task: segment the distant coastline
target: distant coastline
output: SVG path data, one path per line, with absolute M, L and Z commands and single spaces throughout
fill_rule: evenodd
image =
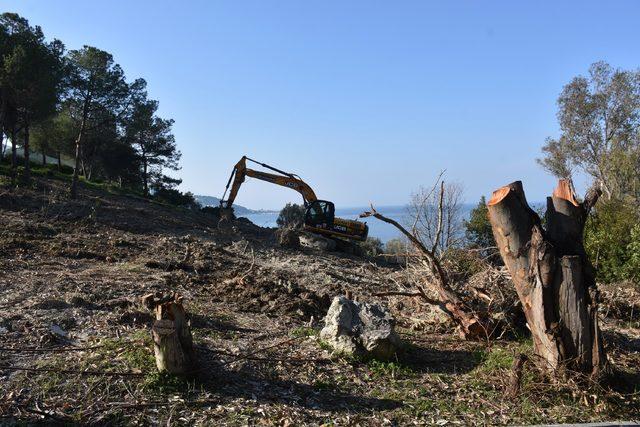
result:
M 280 212 L 276 210 L 268 210 L 262 209 L 256 210 L 245 207 L 240 205 L 235 204 L 233 205 L 234 211 L 236 216 L 240 216 L 258 214 L 276 214 Z M 194 195 L 195 199 L 203 206 L 212 206 L 217 207 L 220 203 L 220 199 L 214 196 L 198 195 Z

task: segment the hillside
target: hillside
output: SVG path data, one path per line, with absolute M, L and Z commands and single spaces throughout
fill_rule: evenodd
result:
M 272 230 L 258 227 L 243 218 L 220 228 L 216 217 L 84 186 L 78 200 L 69 200 L 64 182 L 37 178 L 30 187 L 13 189 L 0 183 L 0 415 L 7 422 L 122 424 L 264 424 L 271 425 L 328 424 L 348 425 L 447 424 L 508 424 L 587 421 L 636 418 L 640 407 L 638 394 L 629 394 L 639 379 L 640 351 L 639 296 L 633 287 L 604 288 L 604 326 L 611 359 L 619 371 L 614 389 L 580 388 L 549 383 L 533 367 L 525 371 L 521 393 L 513 399 L 503 398 L 515 354 L 530 351 L 531 343 L 527 338 L 472 342 L 460 339 L 450 324 L 410 298 L 373 296 L 408 282 L 404 269 L 378 261 L 309 249 L 291 250 L 277 246 Z M 358 300 L 383 303 L 394 312 L 405 347 L 396 360 L 387 363 L 345 359 L 331 354 L 316 336 L 332 297 L 349 292 Z M 151 314 L 140 304 L 140 297 L 151 292 L 177 292 L 185 297 L 185 308 L 190 315 L 201 372 L 195 380 L 183 380 L 156 374 L 150 337 Z

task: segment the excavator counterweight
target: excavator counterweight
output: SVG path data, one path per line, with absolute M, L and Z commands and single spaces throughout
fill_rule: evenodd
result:
M 247 176 L 293 189 L 301 194 L 305 208 L 304 229 L 310 232 L 319 234 L 332 238 L 358 240 L 366 240 L 368 233 L 368 225 L 359 221 L 335 217 L 335 207 L 333 202 L 318 199 L 313 189 L 298 176 L 243 156 L 233 169 L 220 202 L 221 208 L 231 208 L 234 202 L 240 187 Z M 276 173 L 263 172 L 251 169 L 246 166 L 248 160 Z M 228 199 L 223 199 L 227 194 L 229 190 Z

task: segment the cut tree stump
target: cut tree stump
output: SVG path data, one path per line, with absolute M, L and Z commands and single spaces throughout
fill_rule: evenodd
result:
M 157 369 L 161 372 L 166 372 L 177 375 L 187 375 L 194 372 L 196 368 L 196 360 L 192 336 L 189 323 L 182 303 L 184 299 L 176 294 L 170 296 L 149 294 L 142 298 L 142 304 L 155 311 L 156 319 L 152 328 L 152 335 L 154 343 L 154 351 Z
M 588 214 L 600 195 L 600 190 L 590 190 L 582 203 L 578 202 L 571 183 L 561 179 L 552 196 L 547 199 L 546 228 L 543 228 L 540 218 L 528 205 L 521 182 L 517 181 L 495 191 L 488 203 L 489 218 L 500 253 L 511 275 L 533 337 L 535 353 L 550 372 L 564 368 L 594 375 L 600 373 L 607 366 L 597 314 L 598 294 L 592 266 L 587 257 L 583 244 L 583 231 Z

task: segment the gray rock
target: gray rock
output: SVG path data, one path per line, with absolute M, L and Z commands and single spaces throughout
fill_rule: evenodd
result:
M 399 336 L 395 331 L 395 320 L 388 310 L 379 305 L 352 301 L 343 296 L 334 298 L 325 318 L 325 326 L 320 333 L 320 338 L 331 346 L 336 352 L 361 357 L 371 357 L 383 360 L 387 360 L 393 357 L 401 343 Z

